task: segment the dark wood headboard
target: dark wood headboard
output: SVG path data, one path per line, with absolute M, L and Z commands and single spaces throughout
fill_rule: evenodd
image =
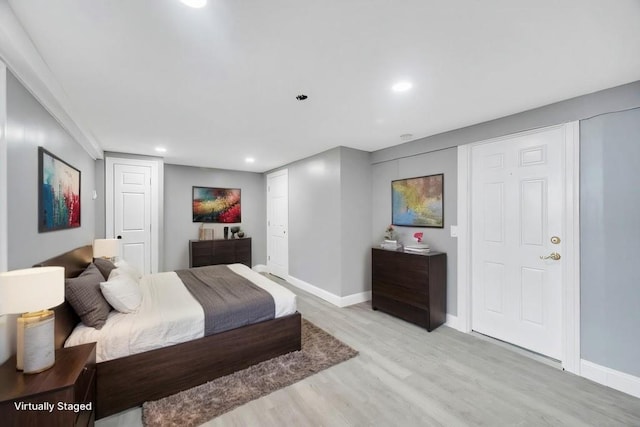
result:
M 65 278 L 71 278 L 76 277 L 93 261 L 93 251 L 91 245 L 87 245 L 75 249 L 34 265 L 34 267 L 55 266 L 61 266 L 65 268 Z M 59 348 L 63 347 L 64 343 L 74 328 L 80 321 L 78 317 L 66 300 L 64 303 L 54 308 L 55 316 L 55 348 Z

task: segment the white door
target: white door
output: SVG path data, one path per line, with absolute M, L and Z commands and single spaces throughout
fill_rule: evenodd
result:
M 161 184 L 162 162 L 158 160 L 133 159 L 112 157 L 105 157 L 106 238 L 121 236 L 122 240 L 122 250 L 121 257 L 136 267 L 145 274 L 158 272 L 159 268 L 160 233 L 161 227 L 159 210 L 162 205 L 162 189 Z
M 267 175 L 267 265 L 269 272 L 275 275 L 287 279 L 288 273 L 288 170 L 283 170 Z
M 122 257 L 129 263 L 145 274 L 151 273 L 150 237 L 151 233 L 151 184 L 150 180 L 151 172 L 150 167 L 116 164 L 114 168 L 114 232 L 117 237 L 122 239 Z
M 471 264 L 472 320 L 473 330 L 559 360 L 562 358 L 562 300 L 564 217 L 565 184 L 563 171 L 565 135 L 562 126 L 475 146 L 471 147 L 471 230 L 472 260 Z

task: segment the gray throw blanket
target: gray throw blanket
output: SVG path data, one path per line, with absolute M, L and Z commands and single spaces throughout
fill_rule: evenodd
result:
M 179 277 L 197 301 L 202 305 L 205 315 L 205 336 L 233 329 L 239 327 L 275 318 L 275 303 L 271 294 L 234 272 L 225 265 L 214 265 L 175 271 Z

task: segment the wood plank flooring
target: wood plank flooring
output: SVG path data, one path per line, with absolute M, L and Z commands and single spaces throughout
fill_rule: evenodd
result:
M 488 341 L 443 326 L 430 333 L 423 329 L 372 309 L 369 302 L 343 308 L 338 308 L 290 285 L 283 283 L 298 295 L 298 309 L 304 317 L 359 351 L 359 356 L 288 387 L 249 403 L 204 424 L 208 427 L 241 426 L 640 426 L 640 399 L 622 393 L 560 370 Z M 137 408 L 96 422 L 98 427 L 141 426 L 141 410 Z

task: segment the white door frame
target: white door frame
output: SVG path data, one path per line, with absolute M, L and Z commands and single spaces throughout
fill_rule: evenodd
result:
M 8 209 L 7 205 L 8 189 L 7 158 L 7 106 L 8 102 L 7 95 L 7 72 L 6 65 L 0 60 L 0 272 L 5 272 L 8 268 Z M 0 315 L 0 363 L 4 363 L 15 352 L 16 346 L 16 329 L 15 316 L 9 315 Z
M 283 169 L 278 171 L 271 173 L 266 176 L 266 194 L 267 210 L 266 208 L 267 218 L 265 218 L 267 230 L 267 257 L 266 259 L 267 271 L 271 273 L 271 266 L 269 265 L 270 253 L 270 241 L 271 237 L 269 220 L 269 215 L 271 206 L 271 202 L 269 190 L 269 180 L 272 178 L 285 175 L 287 176 L 287 204 L 289 204 L 288 199 L 289 194 L 288 185 L 288 169 Z M 284 279 L 289 279 L 289 258 L 288 260 L 289 249 L 288 240 L 289 242 L 288 225 L 289 217 L 287 213 L 287 222 L 286 229 L 287 233 L 285 237 L 287 241 L 287 256 L 286 273 L 285 277 L 281 277 Z
M 458 328 L 462 331 L 468 333 L 472 331 L 471 276 L 472 266 L 471 235 L 471 148 L 476 145 L 485 144 L 557 128 L 564 128 L 565 136 L 564 170 L 566 187 L 564 206 L 566 214 L 564 228 L 565 232 L 562 257 L 566 260 L 563 274 L 562 307 L 562 367 L 570 372 L 580 375 L 580 248 L 579 239 L 580 235 L 579 214 L 579 121 L 528 131 L 464 145 L 458 147 L 458 267 L 457 271 L 458 281 Z
M 159 270 L 160 230 L 160 208 L 162 204 L 160 184 L 160 161 L 126 158 L 107 156 L 105 159 L 105 219 L 106 226 L 105 231 L 106 238 L 115 237 L 114 226 L 114 175 L 113 173 L 115 164 L 123 164 L 135 166 L 145 166 L 151 168 L 151 258 L 151 272 L 156 274 Z
M 7 199 L 8 195 L 7 154 L 7 74 L 6 65 L 0 60 L 0 271 L 6 271 L 8 268 L 8 224 Z M 2 361 L 3 357 L 0 353 L 0 361 Z

